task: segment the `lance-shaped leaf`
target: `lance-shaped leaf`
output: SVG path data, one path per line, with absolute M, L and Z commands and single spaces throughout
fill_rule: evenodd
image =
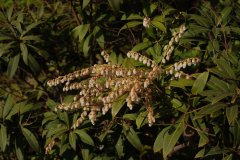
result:
M 79 134 L 80 140 L 81 138 L 81 141 L 87 144 L 94 146 L 94 143 L 91 137 L 83 130 L 76 130 L 74 131 L 78 136 Z
M 69 142 L 71 146 L 75 151 L 76 149 L 76 138 L 77 138 L 74 132 L 70 132 L 69 137 Z
M 192 88 L 192 93 L 194 94 L 198 94 L 203 91 L 204 88 L 206 84 L 208 78 L 209 72 L 205 72 L 201 73 L 195 81 Z
M 139 138 L 137 134 L 134 130 L 134 129 L 130 127 L 124 126 L 123 130 L 124 134 L 129 142 L 133 145 L 132 146 L 136 148 L 137 150 L 142 151 L 143 147 Z
M 13 77 L 17 69 L 19 63 L 20 55 L 21 54 L 17 54 L 17 55 L 11 58 L 8 64 L 7 74 L 11 79 Z
M 171 126 L 169 126 L 165 128 L 160 132 L 155 140 L 153 147 L 154 152 L 158 152 L 162 149 L 163 149 L 164 136 L 168 130 L 169 130 Z
M 231 124 L 237 119 L 238 115 L 238 105 L 237 104 L 229 107 L 226 107 L 226 113 L 227 119 L 229 123 L 230 124 Z
M 6 148 L 7 144 L 7 128 L 3 125 L 1 123 L 0 134 L 0 146 L 2 151 L 4 152 Z
M 168 155 L 173 149 L 180 137 L 184 131 L 184 118 L 182 118 L 179 122 L 179 123 L 170 128 L 166 134 L 164 135 L 163 150 L 163 156 L 166 158 Z
M 40 148 L 38 142 L 36 138 L 32 132 L 26 128 L 25 129 L 22 125 L 21 128 L 21 129 L 24 136 L 28 142 L 29 144 L 35 152 L 39 152 Z
M 117 99 L 117 100 L 113 102 L 112 107 L 112 115 L 114 118 L 123 106 L 125 103 L 126 97 L 129 95 L 125 94 L 121 96 Z

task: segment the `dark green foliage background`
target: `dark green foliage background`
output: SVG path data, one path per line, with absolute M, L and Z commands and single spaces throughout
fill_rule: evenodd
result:
M 240 122 L 239 118 L 240 96 L 240 54 L 240 1 L 234 0 L 212 0 L 208 1 L 198 0 L 142 0 L 138 1 L 124 0 L 95 0 L 63 1 L 26 0 L 20 1 L 0 0 L 0 124 L 0 159 L 96 159 L 195 159 L 224 159 L 228 160 L 240 158 Z M 163 46 L 171 39 L 172 34 L 182 23 L 186 24 L 187 30 L 174 52 L 168 65 L 188 57 L 198 57 L 202 60 L 200 64 L 186 69 L 186 73 L 192 74 L 193 78 L 189 80 L 181 78 L 172 80 L 170 76 L 160 77 L 155 83 L 157 92 L 153 106 L 157 123 L 148 128 L 146 117 L 146 111 L 144 106 L 138 105 L 131 112 L 120 102 L 114 103 L 120 110 L 114 118 L 110 112 L 104 116 L 99 116 L 97 122 L 94 126 L 87 120 L 79 128 L 74 131 L 70 127 L 77 117 L 79 113 L 54 112 L 54 107 L 62 101 L 67 101 L 72 97 L 67 95 L 58 88 L 50 88 L 45 84 L 48 80 L 97 63 L 104 63 L 100 53 L 103 49 L 109 53 L 113 63 L 130 67 L 137 67 L 142 65 L 126 58 L 126 53 L 130 50 L 134 50 L 151 58 L 157 62 L 161 62 Z M 45 154 L 45 148 L 53 139 L 57 142 L 49 154 Z M 151 26 L 147 28 L 142 27 L 142 21 L 146 16 L 151 18 Z

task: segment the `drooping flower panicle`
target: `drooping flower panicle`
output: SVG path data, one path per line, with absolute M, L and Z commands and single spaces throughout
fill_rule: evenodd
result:
M 79 70 L 64 76 L 60 76 L 46 83 L 50 86 L 56 86 L 63 83 L 63 91 L 67 91 L 74 90 L 79 91 L 77 95 L 75 95 L 71 103 L 62 103 L 56 107 L 57 109 L 71 111 L 81 110 L 82 111 L 79 117 L 72 126 L 73 129 L 77 128 L 87 117 L 94 125 L 99 111 L 104 115 L 112 108 L 112 105 L 120 96 L 127 95 L 126 100 L 127 107 L 131 110 L 135 104 L 142 103 L 146 106 L 147 116 L 149 126 L 152 126 L 155 121 L 153 106 L 153 101 L 151 96 L 154 92 L 152 85 L 157 78 L 161 75 L 171 75 L 176 78 L 188 78 L 191 76 L 180 71 L 188 66 L 195 65 L 200 62 L 199 58 L 189 58 L 177 62 L 164 69 L 164 63 L 169 60 L 174 48 L 174 44 L 178 43 L 183 34 L 186 29 L 183 24 L 180 28 L 178 33 L 174 32 L 171 40 L 164 48 L 162 63 L 158 64 L 153 60 L 139 53 L 130 50 L 127 54 L 127 58 L 132 58 L 148 66 L 144 68 L 128 68 L 118 65 L 111 65 L 109 56 L 105 50 L 100 53 L 108 64 L 96 64 L 88 68 Z M 147 28 L 147 22 L 144 23 Z

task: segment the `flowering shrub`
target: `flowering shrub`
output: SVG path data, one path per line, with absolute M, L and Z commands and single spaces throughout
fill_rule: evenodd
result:
M 107 159 L 192 159 L 196 158 L 207 159 L 239 159 L 239 72 L 239 52 L 240 46 L 239 35 L 240 31 L 239 2 L 231 0 L 218 1 L 214 0 L 206 1 L 165 1 L 134 1 L 112 0 L 105 1 L 93 0 L 86 0 L 62 2 L 38 1 L 28 1 L 14 2 L 10 0 L 2 0 L 0 16 L 0 71 L 1 75 L 0 94 L 0 159 L 82 159 L 86 160 Z

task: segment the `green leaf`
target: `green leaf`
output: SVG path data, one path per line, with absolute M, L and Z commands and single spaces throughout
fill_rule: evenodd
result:
M 153 20 L 152 22 L 151 20 L 151 23 L 152 25 L 165 33 L 166 33 L 166 27 L 163 25 L 164 24 L 158 21 Z
M 38 22 L 31 23 L 31 24 L 27 26 L 25 31 L 23 31 L 21 36 L 23 36 L 33 29 L 37 27 L 38 25 L 42 23 L 43 22 L 38 21 Z
M 76 136 L 74 132 L 70 132 L 69 137 L 69 142 L 71 146 L 75 151 L 76 149 Z
M 170 86 L 175 87 L 176 87 L 180 88 L 185 89 L 186 86 L 193 86 L 194 82 L 194 80 L 188 79 L 177 79 L 179 80 L 174 80 L 170 81 Z
M 7 13 L 7 17 L 8 21 L 12 22 L 11 21 L 12 13 L 13 13 L 13 9 L 14 5 L 12 4 L 8 9 L 6 15 Z
M 164 136 L 168 130 L 169 130 L 171 126 L 169 126 L 165 128 L 160 132 L 155 140 L 153 147 L 154 152 L 158 152 L 162 149 L 163 149 Z
M 145 42 L 139 43 L 132 48 L 132 51 L 138 52 L 139 51 L 147 48 L 151 46 L 153 44 L 149 41 Z
M 15 104 L 12 108 L 8 115 L 7 115 L 6 119 L 11 119 L 12 116 L 20 112 L 20 108 L 25 106 L 26 102 L 22 102 Z
M 207 20 L 209 19 L 207 19 L 203 16 L 198 15 L 194 14 L 190 14 L 190 19 L 192 19 L 201 26 L 208 28 L 210 25 L 210 21 Z
M 18 160 L 24 160 L 23 152 L 22 151 L 20 147 L 19 146 L 18 144 L 17 146 L 17 141 L 15 141 L 15 149 L 16 155 Z
M 70 127 L 68 114 L 65 112 L 59 112 L 59 118 L 68 126 L 66 127 Z
M 114 11 L 118 11 L 120 8 L 120 6 L 123 2 L 123 0 L 108 0 L 110 6 Z
M 82 10 L 89 4 L 90 0 L 83 0 L 82 5 Z
M 124 134 L 129 142 L 133 145 L 132 146 L 136 148 L 137 150 L 142 151 L 143 147 L 139 138 L 137 134 L 134 130 L 133 128 L 129 127 L 124 125 L 123 132 L 124 130 Z
M 222 159 L 224 160 L 232 160 L 233 156 L 233 154 L 229 154 L 231 155 L 227 155 L 227 156 Z
M 219 103 L 212 104 L 214 105 L 210 104 L 202 107 L 199 112 L 198 111 L 194 118 L 195 119 L 201 118 L 207 115 L 212 114 L 215 112 L 220 110 L 224 108 L 225 106 L 226 108 L 226 104 L 225 103 L 221 103 L 217 102 Z
M 217 90 L 224 93 L 234 92 L 235 88 L 236 87 L 232 85 L 214 76 L 211 76 L 210 80 L 208 81 L 207 86 L 212 89 Z
M 125 114 L 123 115 L 123 119 L 134 120 L 136 120 L 137 116 L 137 114 L 135 113 L 131 114 Z
M 209 72 L 204 72 L 200 74 L 195 81 L 192 87 L 192 93 L 194 94 L 198 94 L 203 91 L 204 88 L 206 84 L 208 78 Z
M 23 60 L 26 65 L 28 65 L 28 51 L 27 47 L 24 43 L 20 43 L 21 55 L 22 53 Z
M 32 71 L 38 74 L 40 72 L 40 68 L 39 64 L 35 58 L 30 54 L 28 56 L 28 61 L 29 63 L 28 64 Z
M 114 118 L 123 106 L 125 103 L 126 97 L 127 99 L 128 94 L 124 94 L 122 95 L 115 100 L 112 105 L 112 115 Z
M 127 20 L 143 20 L 143 17 L 137 14 L 131 13 L 133 14 L 130 14 L 127 18 Z M 122 18 L 122 20 L 123 20 L 123 19 Z
M 232 10 L 232 7 L 231 6 L 227 6 L 222 10 L 221 15 L 221 20 L 225 26 L 227 23 L 228 20 L 229 22 L 229 16 Z
M 124 156 L 124 155 L 123 148 L 124 150 L 123 145 L 123 140 L 121 136 L 122 135 L 120 135 L 116 144 L 115 147 L 119 158 Z
M 110 63 L 115 65 L 119 63 L 116 61 L 118 61 L 116 53 L 113 51 L 112 51 L 109 57 L 109 59 Z
M 199 131 L 198 132 L 198 133 L 200 137 L 198 145 L 199 148 L 202 147 L 208 143 L 209 141 L 208 137 L 203 133 Z
M 87 57 L 88 56 L 88 52 L 90 48 L 91 45 L 89 45 L 90 39 L 91 41 L 92 34 L 88 35 L 86 39 L 84 41 L 83 45 L 83 49 L 84 57 Z
M 221 148 L 218 146 L 215 147 L 211 147 L 210 151 L 206 153 L 208 154 L 205 155 L 205 157 L 215 155 L 220 155 L 225 154 L 229 152 L 230 152 L 232 151 L 226 148 L 225 150 L 225 148 Z
M 83 142 L 89 145 L 94 146 L 94 143 L 91 137 L 83 130 L 75 130 L 74 132 L 79 135 L 80 138 L 82 142 Z
M 89 149 L 81 149 L 81 153 L 82 153 L 83 160 L 90 160 L 89 151 Z
M 96 40 L 101 48 L 102 49 L 104 49 L 104 35 L 102 31 L 99 26 L 96 26 L 94 29 L 93 33 L 96 38 Z
M 41 36 L 35 35 L 27 35 L 29 36 L 25 36 L 21 37 L 21 40 L 24 41 L 31 41 L 40 42 L 43 40 L 39 37 Z M 36 48 L 36 47 L 35 46 L 35 48 Z
M 120 31 L 119 32 L 124 29 L 134 28 L 135 27 L 139 25 L 142 25 L 142 22 L 136 21 L 132 21 L 127 23 L 120 29 Z
M 233 147 L 237 147 L 240 143 L 240 121 L 235 121 L 230 127 L 230 131 L 233 136 Z
M 14 104 L 14 101 L 12 96 L 10 95 L 8 95 L 6 102 L 4 106 L 3 113 L 3 118 L 4 118 L 8 115 L 12 108 Z
M 170 128 L 166 134 L 164 135 L 163 150 L 163 157 L 165 157 L 165 159 L 170 152 L 171 154 L 171 152 L 176 144 L 178 140 L 184 131 L 184 118 L 182 118 L 179 122 L 178 124 L 174 125 L 174 128 Z
M 196 154 L 194 158 L 200 158 L 204 157 L 205 153 L 205 148 L 202 149 Z
M 171 102 L 172 103 L 174 108 L 184 113 L 187 111 L 186 105 L 182 103 L 182 102 L 175 98 L 173 98 Z
M 11 58 L 9 62 L 7 71 L 7 75 L 11 78 L 13 77 L 18 67 L 20 56 L 20 54 L 17 54 L 17 55 Z
M 141 128 L 141 127 L 144 123 L 144 121 L 147 117 L 147 112 L 146 111 L 144 112 L 139 112 L 141 113 L 137 116 L 136 120 L 136 124 L 138 129 Z
M 29 144 L 32 148 L 32 150 L 33 148 L 35 152 L 39 152 L 40 150 L 40 148 L 38 142 L 36 138 L 32 132 L 26 128 L 25 129 L 22 125 L 21 128 L 21 129 L 24 136 L 28 142 Z
M 229 63 L 230 62 L 225 61 L 227 60 L 221 59 L 216 59 L 215 62 L 216 63 L 219 70 L 223 72 L 225 76 L 223 77 L 226 78 L 236 79 L 236 76 Z
M 7 128 L 2 124 L 1 123 L 0 134 L 1 134 L 0 137 L 1 135 L 0 140 L 1 144 L 0 142 L 1 149 L 4 153 L 7 145 L 7 139 L 8 141 L 7 134 Z
M 82 24 L 84 25 L 80 25 L 74 28 L 71 33 L 72 33 L 72 34 L 74 38 L 78 38 L 79 42 L 81 42 L 87 33 L 89 29 L 90 25 L 88 24 Z
M 47 133 L 47 137 L 52 137 L 50 136 L 57 137 L 58 137 L 64 134 L 68 131 L 68 129 L 66 125 L 61 125 L 61 123 L 57 124 L 49 125 L 47 125 L 52 127 L 49 127 L 49 132 Z
M 152 20 L 152 21 L 165 22 L 165 16 L 163 15 L 157 15 L 159 16 L 155 16 Z
M 229 123 L 230 126 L 234 121 L 235 123 L 235 119 L 236 121 L 238 117 L 238 105 L 237 104 L 232 106 L 226 107 L 226 113 L 227 119 Z

